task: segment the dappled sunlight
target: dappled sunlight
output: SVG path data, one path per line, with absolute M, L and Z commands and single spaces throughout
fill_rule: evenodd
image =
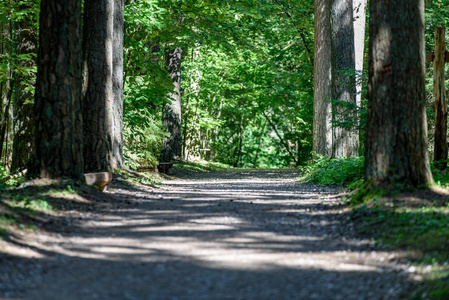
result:
M 176 186 L 190 186 L 194 185 L 197 186 L 201 186 L 221 184 L 235 184 L 248 187 L 252 184 L 262 184 L 266 185 L 271 184 L 284 184 L 288 182 L 295 182 L 297 179 L 278 179 L 276 180 L 272 179 L 268 180 L 252 179 L 237 179 L 239 180 L 231 179 L 226 179 L 222 180 L 218 179 L 211 181 L 191 181 L 193 182 L 185 181 L 175 181 L 177 180 L 163 182 L 164 185 L 171 186 L 171 185 Z
M 185 236 L 152 236 L 144 237 L 140 236 L 136 239 L 107 237 L 103 238 L 80 239 L 76 238 L 71 239 L 72 245 L 66 245 L 55 252 L 72 257 L 118 261 L 166 262 L 168 260 L 180 260 L 210 268 L 221 268 L 237 270 L 253 270 L 265 271 L 285 268 L 298 269 L 317 269 L 342 272 L 346 271 L 369 272 L 374 272 L 379 270 L 380 265 L 367 265 L 363 262 L 357 263 L 351 260 L 352 251 L 307 251 L 307 244 L 322 242 L 324 238 L 307 236 L 289 236 L 267 232 L 246 232 L 240 233 L 236 231 L 234 235 L 224 238 L 204 237 L 200 238 Z M 173 231 L 195 230 L 193 228 L 174 226 L 171 228 L 158 228 L 162 231 L 168 230 Z M 202 228 L 198 231 L 208 231 Z M 362 255 L 369 256 L 368 252 Z
M 108 193 L 118 199 L 124 199 L 127 204 L 95 213 L 87 213 L 79 219 L 72 220 L 73 234 L 56 234 L 40 235 L 33 245 L 34 258 L 38 261 L 70 265 L 70 273 L 83 275 L 83 285 L 97 290 L 99 284 L 108 289 L 113 288 L 119 293 L 131 286 L 144 291 L 150 289 L 164 295 L 172 295 L 176 289 L 181 295 L 188 291 L 189 295 L 186 299 L 209 299 L 206 295 L 227 295 L 230 289 L 245 299 L 259 299 L 259 291 L 270 299 L 306 299 L 315 292 L 317 300 L 324 294 L 339 294 L 363 295 L 364 291 L 359 291 L 360 282 L 368 282 L 377 288 L 380 284 L 384 295 L 397 293 L 398 286 L 388 278 L 395 278 L 396 267 L 390 264 L 390 253 L 375 250 L 371 241 L 351 237 L 352 227 L 343 221 L 348 217 L 343 202 L 336 196 L 340 190 L 303 185 L 288 181 L 272 184 L 260 179 L 260 183 L 219 183 L 175 185 L 153 189 L 134 191 L 123 189 L 111 189 Z M 72 286 L 73 277 L 61 268 L 57 268 L 57 273 L 49 273 L 67 286 Z M 75 287 L 71 294 L 79 292 Z M 346 296 L 338 299 L 353 299 Z
M 105 216 L 104 222 L 86 223 L 95 228 L 95 233 L 91 238 L 71 237 L 70 243 L 56 249 L 46 249 L 71 257 L 126 262 L 166 262 L 171 260 L 182 261 L 204 267 L 233 270 L 258 271 L 281 270 L 285 268 L 303 270 L 311 269 L 344 272 L 350 271 L 363 272 L 378 272 L 380 266 L 363 262 L 358 263 L 353 260 L 353 248 L 368 245 L 370 241 L 358 242 L 345 241 L 343 245 L 324 250 L 318 245 L 326 241 L 326 236 L 294 235 L 264 229 L 264 225 L 245 218 L 230 215 L 220 212 L 214 214 L 184 211 L 181 218 L 181 210 L 192 208 L 184 205 L 177 209 L 152 211 L 138 210 L 130 213 L 135 217 L 117 216 Z M 273 209 L 270 213 L 307 213 L 301 209 L 286 209 Z M 326 226 L 335 223 L 322 220 L 317 226 Z M 286 221 L 281 218 L 275 222 L 281 224 Z M 174 223 L 177 214 L 181 219 Z

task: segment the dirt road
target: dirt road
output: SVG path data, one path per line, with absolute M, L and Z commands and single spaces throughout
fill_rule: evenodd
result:
M 208 173 L 181 172 L 178 179 L 165 182 L 164 186 L 156 189 L 144 188 L 137 190 L 114 188 L 110 190 L 111 196 L 126 200 L 127 204 L 119 209 L 88 213 L 81 218 L 75 231 L 64 234 L 42 236 L 36 242 L 40 255 L 34 259 L 33 278 L 22 278 L 29 281 L 27 290 L 5 292 L 4 299 L 83 299 L 156 299 L 330 299 L 401 299 L 410 286 L 404 266 L 397 262 L 398 253 L 377 251 L 370 240 L 355 239 L 347 211 L 338 195 L 339 189 L 304 185 L 296 182 L 297 171 L 248 171 L 225 173 L 216 172 Z

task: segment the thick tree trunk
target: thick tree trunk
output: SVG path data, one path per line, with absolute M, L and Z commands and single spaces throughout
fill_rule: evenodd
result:
M 84 158 L 86 171 L 113 171 L 116 166 L 114 163 L 114 147 L 117 143 L 115 134 L 117 125 L 114 121 L 116 111 L 115 104 L 116 99 L 113 92 L 113 71 L 114 7 L 114 0 L 87 0 L 84 6 L 84 35 L 83 44 L 86 91 L 83 100 L 84 132 Z
M 178 160 L 182 158 L 182 141 L 181 126 L 182 122 L 181 101 L 181 71 L 182 49 L 178 47 L 173 50 L 167 50 L 165 57 L 168 71 L 174 85 L 173 92 L 168 95 L 171 100 L 169 104 L 165 105 L 163 112 L 163 123 L 170 135 L 171 136 L 165 138 L 162 145 L 161 158 L 162 162 L 169 162 L 174 160 Z
M 446 54 L 445 37 L 445 28 L 435 28 L 435 58 L 433 62 L 434 67 L 433 70 L 433 76 L 434 84 L 433 84 L 435 99 L 435 110 L 436 114 L 435 125 L 435 144 L 434 161 L 439 162 L 437 165 L 444 170 L 447 166 L 448 151 L 447 138 L 447 105 L 444 76 L 445 70 L 445 58 Z
M 393 3 L 389 0 L 379 0 L 370 2 L 369 91 L 368 118 L 366 144 L 365 174 L 367 179 L 372 180 L 377 184 L 401 184 L 410 186 L 423 185 L 432 181 L 432 176 L 430 171 L 427 146 L 427 129 L 425 99 L 424 7 L 424 0 L 398 0 Z
M 123 79 L 124 71 L 123 61 L 124 55 L 124 0 L 114 0 L 114 30 L 113 37 L 114 35 L 113 52 L 113 92 L 114 96 L 113 125 L 112 127 L 113 131 L 113 142 L 112 147 L 113 163 L 112 161 L 113 168 L 119 168 L 123 167 L 123 120 L 123 89 L 124 83 Z
M 354 76 L 348 76 L 347 71 L 355 69 L 355 59 L 354 32 L 352 0 L 332 0 L 331 11 L 332 43 L 331 42 L 332 50 L 332 100 L 336 101 L 333 106 L 333 117 L 336 121 L 343 117 L 351 119 L 358 117 L 337 102 L 348 102 L 356 104 L 356 99 L 355 80 Z M 332 144 L 333 150 L 332 157 L 341 157 L 356 156 L 358 153 L 358 133 L 354 130 L 349 129 L 338 126 L 333 126 L 333 140 Z
M 313 135 L 313 150 L 318 154 L 330 157 L 332 154 L 332 109 L 331 100 L 332 96 L 331 92 L 332 74 L 332 59 L 330 11 L 330 0 L 315 0 L 315 30 L 314 53 L 314 112 Z
M 83 176 L 82 135 L 81 92 L 81 1 L 75 0 L 54 0 L 41 2 L 38 69 L 35 98 L 36 136 L 35 143 L 36 149 L 29 167 L 29 174 L 43 178 L 50 178 L 69 177 L 79 179 Z
M 27 74 L 21 73 L 16 73 L 14 82 L 15 86 L 14 117 L 14 129 L 13 150 L 11 172 L 16 172 L 26 168 L 34 145 L 34 108 L 33 104 L 34 92 L 30 89 L 34 84 L 36 75 L 30 70 Z M 19 21 L 15 25 L 15 49 L 17 55 L 30 54 L 36 53 L 37 43 L 37 34 L 36 29 L 32 24 L 31 20 L 26 18 Z M 18 67 L 23 68 L 33 68 L 36 64 L 35 58 L 18 61 Z

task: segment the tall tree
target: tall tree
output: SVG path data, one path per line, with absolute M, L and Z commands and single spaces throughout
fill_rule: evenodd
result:
M 82 136 L 81 90 L 81 1 L 75 0 L 55 0 L 53 1 L 41 1 L 40 24 L 38 62 L 38 68 L 35 97 L 35 115 L 36 119 L 35 132 L 35 150 L 29 169 L 29 175 L 45 178 L 55 178 L 62 177 L 81 178 L 83 173 Z
M 331 47 L 332 66 L 331 71 L 332 80 L 332 85 L 333 117 L 334 121 L 338 121 L 341 117 L 348 118 L 355 118 L 356 116 L 350 113 L 347 109 L 347 103 L 356 105 L 355 77 L 347 72 L 355 70 L 354 24 L 353 23 L 353 11 L 352 0 L 331 0 L 331 26 L 332 30 Z M 354 130 L 339 126 L 333 126 L 332 157 L 341 157 L 354 156 L 358 154 L 358 134 Z
M 424 10 L 424 0 L 397 0 L 392 7 L 390 0 L 379 0 L 370 2 L 369 45 L 369 91 L 368 118 L 366 142 L 365 177 L 377 184 L 390 184 L 397 183 L 412 186 L 427 184 L 432 181 L 428 157 L 425 94 Z
M 447 138 L 447 105 L 444 75 L 445 77 L 445 61 L 446 53 L 445 32 L 445 28 L 438 27 L 440 28 L 435 28 L 435 57 L 433 61 L 433 84 L 435 103 L 435 132 L 434 155 L 434 159 L 438 168 L 445 169 L 447 166 L 448 151 Z
M 7 140 L 7 137 L 12 120 L 12 99 L 13 91 L 11 82 L 12 80 L 12 74 L 11 59 L 13 51 L 12 50 L 12 30 L 11 21 L 8 19 L 0 22 L 1 29 L 0 36 L 0 57 L 5 67 L 0 74 L 0 93 L 1 91 L 0 100 L 0 160 L 3 160 L 4 145 Z
M 114 168 L 119 168 L 123 167 L 123 108 L 124 66 L 124 0 L 114 0 L 114 30 L 113 35 L 114 39 L 113 48 L 113 92 L 114 96 L 113 125 L 113 142 L 112 146 L 113 162 L 112 164 Z
M 18 71 L 15 72 L 14 80 L 15 90 L 14 113 L 14 129 L 13 150 L 11 172 L 15 172 L 26 168 L 31 152 L 30 150 L 34 148 L 34 115 L 33 102 L 34 92 L 31 88 L 35 80 L 35 75 L 32 69 L 36 64 L 34 54 L 37 50 L 37 30 L 34 24 L 33 15 L 29 13 L 15 23 L 15 51 L 19 59 L 17 66 Z M 31 8 L 26 4 L 22 4 L 20 8 L 24 11 Z
M 161 156 L 162 161 L 167 162 L 182 159 L 182 134 L 181 127 L 182 123 L 181 98 L 181 72 L 182 50 L 179 46 L 172 49 L 167 47 L 165 57 L 168 72 L 172 80 L 174 87 L 173 91 L 168 96 L 170 99 L 170 103 L 166 104 L 163 109 L 163 123 L 170 135 L 164 139 L 162 147 Z
M 367 0 L 353 0 L 353 8 L 354 30 L 355 61 L 356 79 L 356 90 L 357 94 L 356 99 L 357 107 L 360 108 L 361 106 L 362 80 L 361 76 L 362 76 L 363 69 L 365 41 L 366 15 L 367 4 Z
M 314 119 L 313 148 L 316 153 L 331 157 L 353 156 L 358 154 L 358 133 L 353 130 L 337 125 L 347 118 L 356 118 L 357 116 L 349 112 L 355 110 L 347 110 L 348 106 L 356 107 L 356 101 L 355 76 L 350 75 L 355 68 L 355 44 L 353 8 L 353 0 L 328 0 L 320 1 L 316 0 L 315 5 L 315 25 L 314 92 Z
M 87 0 L 84 5 L 84 36 L 83 40 L 85 87 L 85 92 L 83 101 L 84 129 L 84 153 L 85 167 L 87 171 L 110 170 L 123 166 L 122 154 L 122 140 L 121 136 L 122 122 L 123 54 L 123 1 L 118 1 L 116 5 L 113 0 Z M 114 27 L 118 29 L 114 34 Z
M 314 106 L 313 139 L 313 150 L 317 153 L 328 157 L 332 156 L 332 107 L 331 103 L 332 95 L 331 91 L 332 77 L 332 40 L 330 8 L 331 4 L 331 0 L 315 0 L 315 30 L 314 53 Z

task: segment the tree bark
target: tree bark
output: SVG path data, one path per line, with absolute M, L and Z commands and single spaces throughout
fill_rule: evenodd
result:
M 81 178 L 83 174 L 82 140 L 81 88 L 81 1 L 74 0 L 41 1 L 38 65 L 38 70 L 35 97 L 36 137 L 35 141 L 36 147 L 29 169 L 29 175 L 44 178 L 52 178 L 69 177 L 77 179 Z
M 113 124 L 112 128 L 113 132 L 113 137 L 112 150 L 113 160 L 112 164 L 113 168 L 122 168 L 124 163 L 123 156 L 123 94 L 124 78 L 123 80 L 124 72 L 124 0 L 114 0 L 114 30 L 113 37 L 114 35 L 113 52 L 113 92 L 114 96 L 113 115 Z
M 22 69 L 29 68 L 29 72 L 26 74 L 22 72 L 16 72 L 14 80 L 15 88 L 14 115 L 14 129 L 13 150 L 11 172 L 14 173 L 26 168 L 34 145 L 34 108 L 33 104 L 34 92 L 30 89 L 34 84 L 36 75 L 31 70 L 36 64 L 35 57 L 25 60 L 18 61 L 18 67 Z M 37 43 L 37 31 L 29 17 L 27 17 L 15 23 L 15 49 L 17 55 L 30 54 L 36 53 Z
M 330 0 L 315 0 L 315 29 L 314 52 L 314 111 L 313 134 L 313 152 L 329 157 L 332 155 L 332 107 L 331 103 L 332 63 L 331 39 Z
M 116 100 L 113 91 L 113 58 L 114 0 L 87 0 L 84 5 L 84 33 L 83 44 L 86 90 L 83 100 L 84 132 L 84 158 L 86 171 L 113 171 L 116 166 L 114 164 L 114 153 L 113 146 L 115 142 L 114 117 L 115 110 L 114 105 Z
M 435 143 L 434 160 L 439 163 L 436 165 L 444 170 L 447 166 L 448 151 L 447 138 L 447 104 L 444 78 L 446 49 L 445 42 L 445 28 L 435 28 L 435 57 L 433 63 L 433 84 L 435 99 L 435 110 L 436 114 L 435 125 Z
M 163 113 L 163 123 L 170 135 L 171 136 L 165 138 L 162 145 L 161 158 L 162 162 L 169 162 L 182 159 L 182 141 L 181 126 L 182 122 L 181 93 L 181 71 L 182 49 L 177 46 L 174 50 L 166 50 L 165 56 L 168 72 L 174 85 L 173 92 L 168 95 L 170 99 L 170 103 L 164 106 Z
M 348 102 L 356 104 L 355 76 L 348 76 L 347 70 L 351 71 L 355 69 L 355 56 L 353 15 L 352 0 L 332 0 L 331 11 L 332 43 L 331 42 L 332 52 L 332 100 L 335 101 L 333 107 L 333 119 L 336 121 L 342 117 L 352 119 L 357 117 L 338 102 Z M 358 153 L 358 134 L 355 130 L 344 128 L 340 126 L 333 126 L 332 157 L 341 157 L 356 156 Z
M 432 181 L 432 176 L 430 171 L 427 144 L 427 128 L 425 98 L 425 63 L 424 40 L 424 0 L 398 0 L 393 3 L 389 0 L 378 0 L 370 3 L 370 19 L 369 74 L 369 91 L 368 118 L 366 142 L 365 174 L 366 178 L 373 181 L 377 184 L 414 186 L 427 184 Z
M 356 100 L 357 108 L 361 108 L 362 88 L 362 82 L 363 66 L 364 58 L 365 38 L 366 16 L 367 0 L 353 0 L 353 4 L 354 32 L 355 59 L 356 81 Z
M 11 114 L 10 110 L 12 101 L 12 89 L 11 85 L 12 71 L 10 63 L 8 61 L 12 55 L 12 27 L 10 21 L 1 22 L 1 41 L 0 57 L 3 62 L 7 63 L 7 67 L 5 72 L 2 76 L 0 83 L 0 90 L 1 94 L 0 103 L 0 161 L 4 160 L 3 159 L 4 142 L 7 141 L 7 136 L 9 125 L 11 121 Z M 2 162 L 6 167 L 6 160 Z

